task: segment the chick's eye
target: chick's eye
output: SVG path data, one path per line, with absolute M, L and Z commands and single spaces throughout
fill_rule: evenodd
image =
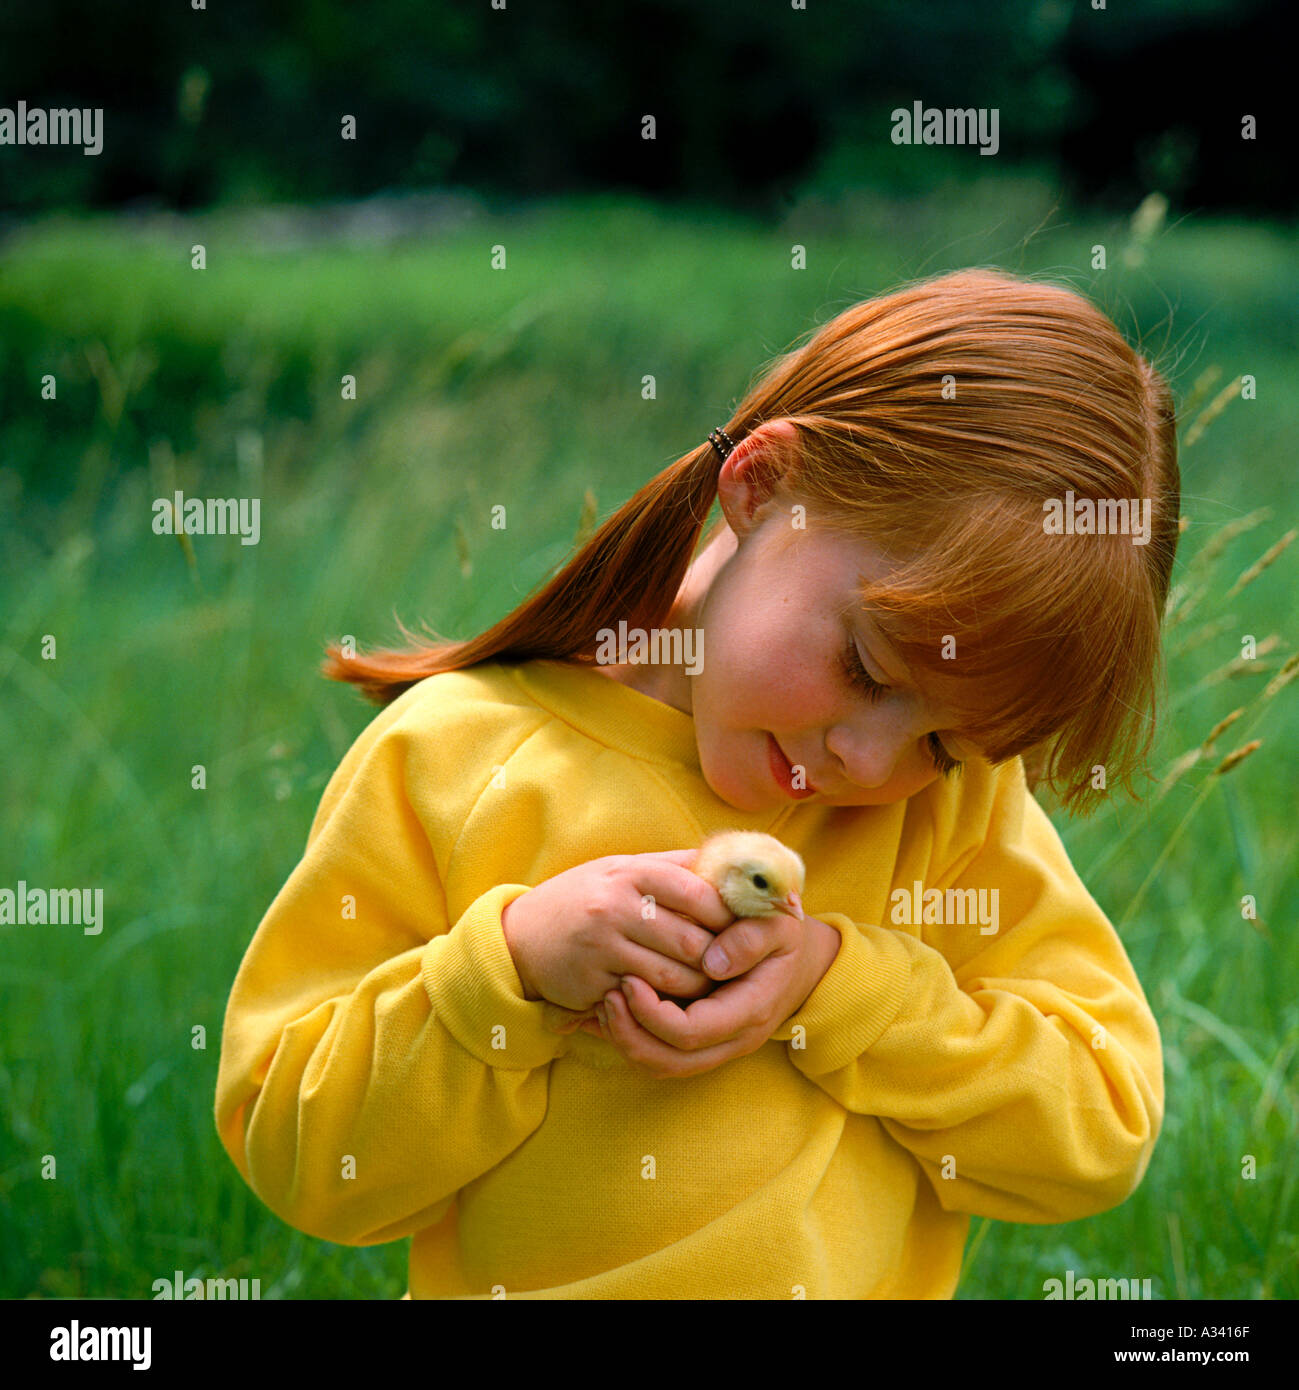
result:
M 761 874 L 754 874 L 752 880 L 755 887 L 762 891 L 766 891 L 769 885 L 767 879 Z
M 844 654 L 843 667 L 845 675 L 850 685 L 859 691 L 872 703 L 878 702 L 887 692 L 889 687 L 876 681 L 865 668 L 858 653 L 855 643 L 850 641 Z

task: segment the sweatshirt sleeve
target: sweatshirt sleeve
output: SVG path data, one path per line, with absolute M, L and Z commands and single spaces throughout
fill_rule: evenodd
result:
M 501 930 L 501 911 L 529 885 L 491 884 L 449 922 L 443 884 L 458 823 L 437 824 L 413 807 L 411 794 L 440 772 L 450 800 L 474 763 L 462 761 L 453 773 L 390 707 L 360 737 L 326 787 L 305 851 L 257 929 L 235 979 L 225 1017 L 215 1108 L 220 1140 L 250 1187 L 282 1220 L 311 1235 L 342 1244 L 363 1245 L 398 1239 L 442 1218 L 458 1190 L 501 1161 L 541 1125 L 547 1106 L 548 1068 L 563 1040 L 545 1029 L 542 1003 L 526 1000 Z
M 985 935 L 982 923 L 925 922 L 906 931 L 825 911 L 816 914 L 842 933 L 839 955 L 801 1009 L 775 1036 L 804 1038 L 788 1050 L 793 1064 L 851 1112 L 878 1117 L 883 1128 L 918 1159 L 943 1209 L 1026 1223 L 1066 1222 L 1107 1210 L 1126 1199 L 1144 1176 L 1162 1121 L 1164 1098 L 1161 1045 L 1157 1025 L 1115 930 L 1080 881 L 1048 817 L 1027 791 L 1018 758 L 989 774 L 984 807 L 959 806 L 950 825 L 987 824 L 983 842 L 962 846 L 955 859 L 938 857 L 960 837 L 951 827 L 935 827 L 932 861 L 946 866 L 925 875 L 923 887 L 982 891 L 998 908 L 997 932 Z

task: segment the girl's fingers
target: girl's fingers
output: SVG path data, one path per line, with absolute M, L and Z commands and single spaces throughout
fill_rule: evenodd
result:
M 639 1022 L 629 1001 L 618 988 L 604 996 L 610 1041 L 621 1049 L 629 1061 L 660 1079 L 688 1077 L 708 1071 L 737 1056 L 747 1055 L 748 1050 L 739 1040 L 730 1040 L 693 1052 L 688 1053 L 664 1041 Z M 638 1001 L 649 1004 L 643 992 L 648 987 L 642 982 L 633 982 L 632 991 Z
M 642 895 L 651 895 L 659 906 L 684 915 L 712 931 L 720 930 L 734 919 L 712 884 L 690 870 L 699 851 L 694 849 L 633 856 L 644 861 L 635 874 L 635 882 Z
M 690 1029 L 685 1028 L 686 1007 L 667 1004 L 651 993 L 642 980 L 632 983 L 633 1001 L 620 997 L 621 990 L 612 991 L 605 997 L 611 1013 L 620 1006 L 624 1012 L 621 1016 L 632 1020 L 659 1045 L 678 1055 L 686 1053 L 701 1057 L 721 1046 L 742 1044 L 744 1032 L 753 1022 L 755 996 L 762 987 L 763 981 L 750 976 L 722 983 L 705 999 L 689 1002 Z
M 716 888 L 709 882 L 693 872 L 686 866 L 658 865 L 651 868 L 645 876 L 652 881 L 643 891 L 653 892 L 658 903 L 713 931 L 720 931 L 734 920 L 734 914 L 726 906 Z
M 624 937 L 625 964 L 618 969 L 619 974 L 633 973 L 663 995 L 692 996 L 706 992 L 716 983 L 695 965 L 665 954 L 664 947 L 669 944 L 660 937 L 656 945 L 651 930 L 645 932 L 645 941 Z M 697 947 L 701 955 L 713 941 L 713 934 L 695 926 L 700 937 Z M 642 927 L 651 929 L 657 924 L 646 922 Z M 665 914 L 660 914 L 660 924 Z
M 622 1029 L 625 1036 L 638 1035 L 643 1041 L 647 1039 L 659 1047 L 666 1048 L 679 1055 L 684 1049 L 658 1035 L 645 1020 L 651 1017 L 658 1021 L 660 1012 L 670 1007 L 653 993 L 647 983 L 638 977 L 627 976 L 624 981 L 630 980 L 631 999 L 620 986 L 605 996 L 607 1014 Z M 674 1018 L 679 1021 L 685 1012 L 681 1006 L 672 1003 L 671 1008 Z

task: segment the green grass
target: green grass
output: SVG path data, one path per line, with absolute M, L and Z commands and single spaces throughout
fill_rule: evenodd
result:
M 295 862 L 326 779 L 374 709 L 313 674 L 324 640 L 348 631 L 364 644 L 396 637 L 395 616 L 457 636 L 477 632 L 516 603 L 567 553 L 588 488 L 604 515 L 723 420 L 755 371 L 817 321 L 902 279 L 976 262 L 1067 275 L 1167 364 L 1182 399 L 1205 371 L 1257 376 L 1258 399 L 1233 402 L 1183 454 L 1185 533 L 1178 574 L 1232 521 L 1267 506 L 1272 512 L 1227 542 L 1194 609 L 1170 631 L 1170 696 L 1155 766 L 1161 774 L 1237 705 L 1247 711 L 1159 800 L 1115 801 L 1088 823 L 1054 816 L 1085 882 L 1119 927 L 1162 1027 L 1167 1068 L 1168 1116 L 1146 1179 L 1127 1204 L 1095 1219 L 1048 1228 L 975 1221 L 960 1297 L 1035 1298 L 1063 1272 L 1153 1279 L 1156 1297 L 1293 1297 L 1299 1293 L 1296 946 L 1292 763 L 1299 748 L 1299 682 L 1264 700 L 1262 690 L 1296 642 L 1291 604 L 1299 545 L 1228 600 L 1230 582 L 1288 528 L 1299 403 L 1285 388 L 1299 364 L 1299 264 L 1293 231 L 1185 221 L 1154 237 L 1140 267 L 1123 264 L 1127 222 L 1057 214 L 1029 238 L 1050 208 L 1031 187 L 983 185 L 900 207 L 869 199 L 812 209 L 776 230 L 604 199 L 536 207 L 394 248 L 277 251 L 248 242 L 229 219 L 142 240 L 113 223 L 55 225 L 0 252 L 1 719 L 10 733 L 0 839 L 0 884 L 103 884 L 108 928 L 95 939 L 71 929 L 0 928 L 0 1296 L 145 1296 L 162 1276 L 260 1277 L 263 1296 L 396 1297 L 405 1289 L 406 1242 L 365 1250 L 332 1247 L 289 1230 L 246 1189 L 216 1139 L 212 1109 L 223 1005 L 249 936 Z M 261 497 L 262 543 L 195 536 L 192 554 L 150 532 L 150 500 L 179 488 L 191 495 Z M 1248 635 L 1279 642 L 1237 673 L 1215 680 Z M 1219 778 L 1220 757 L 1254 737 L 1261 750 Z M 1107 245 L 1110 271 L 1087 269 L 1095 242 Z M 58 402 L 39 400 L 39 378 L 56 373 Z M 809 270 L 788 269 L 792 244 L 808 246 Z M 202 240 L 210 268 L 190 270 L 189 245 Z M 510 508 L 507 531 L 489 528 L 494 502 Z M 340 399 L 342 374 L 357 375 L 358 400 Z M 507 247 L 508 271 L 489 269 L 495 244 Z M 1243 895 L 1256 897 L 1259 924 L 1241 917 Z M 192 765 L 206 766 L 207 790 L 190 789 Z M 644 374 L 656 376 L 657 400 L 641 399 Z

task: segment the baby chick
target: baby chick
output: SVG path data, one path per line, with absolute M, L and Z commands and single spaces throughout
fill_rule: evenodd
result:
M 800 897 L 805 881 L 805 866 L 801 857 L 772 836 L 757 832 L 726 830 L 707 837 L 699 851 L 692 870 L 713 885 L 728 908 L 739 918 L 770 918 L 786 913 L 802 921 L 804 915 Z
M 805 864 L 800 856 L 772 836 L 758 832 L 727 830 L 710 835 L 701 846 L 691 870 L 711 883 L 736 918 L 772 918 L 786 913 L 801 921 L 804 917 L 801 896 L 805 880 Z M 597 1016 L 594 1009 L 576 1013 L 547 1002 L 545 1010 L 547 1026 L 558 1033 L 573 1033 L 585 1020 Z M 678 1001 L 684 1008 L 691 1001 Z

